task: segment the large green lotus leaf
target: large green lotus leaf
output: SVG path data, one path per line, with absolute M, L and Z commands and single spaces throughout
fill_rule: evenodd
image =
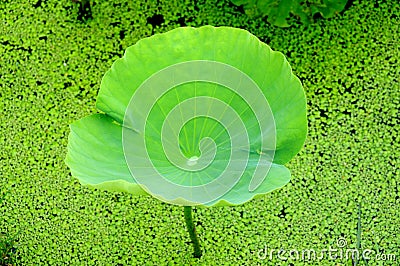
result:
M 246 31 L 234 28 L 205 26 L 200 28 L 179 28 L 164 34 L 158 34 L 142 40 L 127 49 L 124 57 L 116 61 L 103 78 L 96 105 L 106 115 L 96 115 L 80 120 L 72 125 L 67 159 L 67 163 L 73 174 L 83 184 L 105 189 L 141 194 L 148 192 L 154 196 L 160 196 L 163 188 L 162 184 L 152 184 L 160 187 L 158 192 L 149 192 L 147 186 L 136 184 L 139 172 L 133 171 L 135 164 L 141 165 L 142 157 L 139 149 L 130 142 L 143 141 L 153 167 L 142 166 L 144 172 L 150 176 L 148 168 L 154 168 L 168 181 L 184 186 L 203 186 L 224 173 L 229 164 L 232 141 L 232 132 L 228 130 L 215 119 L 200 117 L 184 122 L 177 119 L 171 121 L 184 125 L 176 135 L 181 153 L 186 158 L 201 157 L 201 140 L 208 138 L 214 140 L 216 153 L 211 164 L 201 171 L 184 171 L 174 165 L 165 153 L 162 138 L 163 125 L 171 123 L 167 116 L 174 111 L 186 115 L 202 106 L 207 113 L 217 102 L 229 106 L 221 111 L 228 117 L 238 116 L 242 122 L 237 124 L 246 130 L 246 135 L 249 142 L 246 149 L 235 151 L 248 157 L 243 174 L 230 190 L 214 200 L 201 204 L 205 206 L 238 205 L 283 186 L 290 180 L 290 172 L 284 165 L 302 148 L 307 132 L 305 96 L 300 81 L 294 76 L 288 63 L 281 53 L 272 51 L 268 46 Z M 246 98 L 226 86 L 210 82 L 195 81 L 176 85 L 158 98 L 154 95 L 154 85 L 143 92 L 143 86 L 157 74 L 172 66 L 183 66 L 185 62 L 198 62 L 198 60 L 214 62 L 226 65 L 242 73 L 240 80 L 231 73 L 215 73 L 242 86 L 250 86 Z M 268 170 L 263 178 L 253 182 L 252 178 L 260 164 L 261 157 Z M 268 108 L 255 111 L 248 107 L 249 102 L 256 103 L 258 98 L 265 98 Z M 184 198 L 170 198 L 162 195 L 158 198 L 179 205 L 192 205 Z M 272 115 L 267 128 L 260 128 L 259 113 L 265 113 L 267 118 L 270 111 Z M 247 77 L 258 87 L 261 94 L 251 93 L 250 85 L 243 81 L 243 76 Z M 142 109 L 149 109 L 144 128 L 138 127 Z M 190 75 L 197 75 L 196 70 L 183 68 L 179 73 Z M 161 80 L 160 86 L 163 86 L 175 78 L 173 74 Z M 266 132 L 273 134 L 273 145 L 265 150 L 264 142 L 272 141 Z M 139 115 L 128 118 L 133 108 Z M 138 95 L 142 95 L 139 101 L 132 101 Z M 133 141 L 126 141 L 127 136 L 131 136 Z M 189 101 L 195 98 L 194 105 Z

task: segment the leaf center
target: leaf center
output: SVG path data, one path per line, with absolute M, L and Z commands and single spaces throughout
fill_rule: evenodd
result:
M 194 156 L 193 156 L 187 160 L 187 165 L 190 166 L 196 165 L 199 158 L 200 157 Z

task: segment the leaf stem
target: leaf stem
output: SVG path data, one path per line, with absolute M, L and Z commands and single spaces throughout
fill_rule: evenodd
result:
M 200 258 L 202 255 L 202 250 L 201 252 L 199 241 L 196 233 L 196 229 L 194 223 L 193 224 L 192 211 L 192 207 L 190 206 L 184 206 L 184 215 L 187 229 L 189 233 L 191 241 L 193 245 L 194 253 L 194 257 L 196 258 Z

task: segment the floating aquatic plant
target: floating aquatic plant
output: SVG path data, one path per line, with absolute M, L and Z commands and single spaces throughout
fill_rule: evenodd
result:
M 298 153 L 304 143 L 307 131 L 305 94 L 299 80 L 293 73 L 283 54 L 274 51 L 247 31 L 235 28 L 206 26 L 199 28 L 184 27 L 143 39 L 127 49 L 123 58 L 117 60 L 103 78 L 96 104 L 101 113 L 91 115 L 74 122 L 71 126 L 66 162 L 74 176 L 84 185 L 95 188 L 132 193 L 136 195 L 150 195 L 168 203 L 184 206 L 186 223 L 195 249 L 195 257 L 201 257 L 201 252 L 193 224 L 191 211 L 193 206 L 221 206 L 242 204 L 288 184 L 291 172 L 283 165 Z

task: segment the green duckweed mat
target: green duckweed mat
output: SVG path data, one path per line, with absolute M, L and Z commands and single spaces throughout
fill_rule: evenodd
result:
M 92 18 L 85 22 L 78 20 L 79 5 L 67 0 L 17 0 L 0 2 L 0 196 L 5 195 L 0 204 L 0 236 L 13 235 L 15 240 L 8 262 L 14 265 L 353 265 L 347 254 L 357 247 L 358 210 L 361 202 L 361 251 L 369 249 L 369 265 L 398 265 L 400 258 L 400 174 L 399 100 L 400 96 L 400 4 L 396 1 L 354 1 L 341 13 L 331 19 L 320 19 L 308 26 L 297 24 L 289 28 L 279 28 L 269 25 L 264 18 L 251 19 L 239 8 L 227 1 L 121 1 L 93 1 Z M 246 29 L 276 50 L 286 55 L 295 73 L 303 83 L 307 98 L 309 132 L 304 149 L 286 166 L 292 171 L 292 179 L 288 186 L 238 207 L 196 208 L 194 213 L 197 229 L 204 253 L 201 259 L 193 259 L 191 244 L 184 225 L 183 208 L 162 203 L 152 198 L 93 190 L 83 187 L 73 178 L 64 162 L 70 122 L 96 112 L 95 103 L 102 76 L 115 60 L 123 55 L 125 49 L 142 38 L 182 26 L 199 26 L 203 25 L 230 26 Z M 318 257 L 307 260 L 301 254 L 314 249 Z M 331 248 L 339 250 L 331 257 L 323 251 Z M 367 265 L 363 260 L 357 265 Z

